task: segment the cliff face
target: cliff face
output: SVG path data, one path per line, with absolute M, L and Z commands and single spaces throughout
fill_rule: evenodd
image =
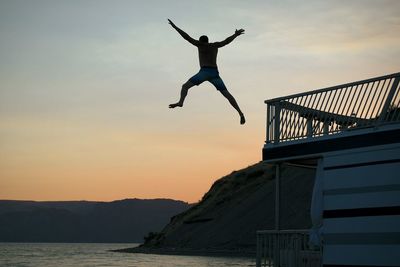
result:
M 230 250 L 235 249 L 254 250 L 256 242 L 256 231 L 263 229 L 274 229 L 275 185 L 275 167 L 261 162 L 221 178 L 215 182 L 199 203 L 194 205 L 186 211 L 173 217 L 168 225 L 159 233 L 154 235 L 146 241 L 142 248 L 157 249 L 155 248 L 167 249 Z M 314 179 L 315 171 L 311 169 L 282 165 L 281 170 L 281 229 L 305 229 L 311 226 L 309 215 L 309 210 Z

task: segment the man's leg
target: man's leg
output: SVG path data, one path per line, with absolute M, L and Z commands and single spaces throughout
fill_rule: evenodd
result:
M 170 103 L 169 108 L 182 107 L 185 99 L 187 95 L 189 89 L 195 85 L 189 80 L 184 85 L 183 83 L 180 95 L 180 99 L 177 103 L 171 104 Z
M 240 109 L 240 108 L 237 103 L 235 99 L 230 93 L 229 91 L 225 89 L 226 90 L 219 90 L 224 97 L 227 98 L 231 105 L 236 109 L 240 116 L 240 124 L 244 124 L 246 120 L 245 119 L 244 115 Z

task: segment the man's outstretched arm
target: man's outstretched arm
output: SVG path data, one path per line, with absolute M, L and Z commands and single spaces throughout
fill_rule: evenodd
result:
M 198 45 L 199 41 L 196 40 L 191 37 L 185 32 L 178 27 L 169 19 L 168 20 L 169 24 L 186 40 L 192 44 L 196 46 Z
M 230 43 L 238 36 L 242 34 L 244 34 L 244 29 L 240 29 L 238 30 L 236 29 L 234 34 L 230 36 L 223 41 L 215 43 L 218 47 L 221 47 L 226 45 Z

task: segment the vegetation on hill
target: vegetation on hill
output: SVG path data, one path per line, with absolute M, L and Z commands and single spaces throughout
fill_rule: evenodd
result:
M 143 252 L 150 251 L 155 253 L 169 251 L 203 251 L 228 250 L 255 252 L 256 231 L 263 229 L 274 229 L 275 185 L 275 166 L 261 162 L 239 171 L 235 171 L 215 182 L 199 203 L 195 204 L 189 209 L 173 217 L 161 232 L 151 234 L 146 237 L 146 242 L 140 247 L 130 251 Z M 307 229 L 312 225 L 309 217 L 309 213 L 315 170 L 283 164 L 281 168 L 281 229 Z

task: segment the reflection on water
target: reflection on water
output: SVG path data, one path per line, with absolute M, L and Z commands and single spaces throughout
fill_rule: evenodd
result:
M 247 258 L 210 257 L 198 256 L 181 256 L 137 254 L 108 252 L 110 250 L 132 247 L 138 244 L 117 244 L 67 243 L 0 243 L 0 266 L 25 267 L 55 267 L 64 267 L 68 266 L 89 267 L 95 266 L 110 267 L 116 266 L 153 267 L 183 267 L 192 266 L 196 267 L 205 266 L 209 267 L 244 266 L 255 266 L 255 260 Z

